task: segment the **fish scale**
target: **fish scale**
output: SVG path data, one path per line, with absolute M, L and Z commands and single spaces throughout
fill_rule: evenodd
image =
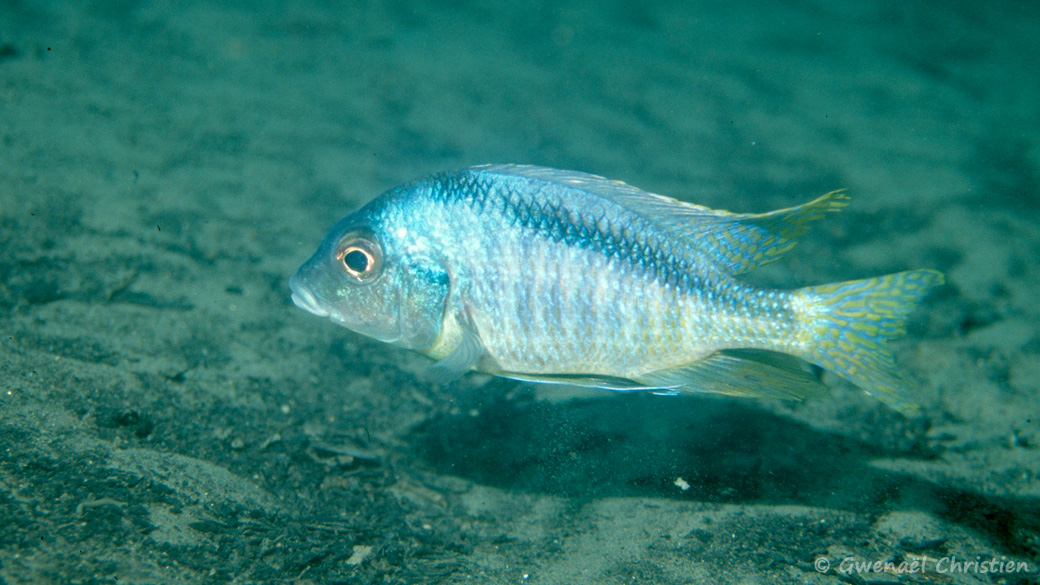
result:
M 849 197 L 839 190 L 797 207 L 760 214 L 735 214 L 684 203 L 591 175 L 532 166 L 496 165 L 439 174 L 396 187 L 339 221 L 289 282 L 296 305 L 359 332 L 436 358 L 434 371 L 448 379 L 472 369 L 534 382 L 578 384 L 615 390 L 648 390 L 800 398 L 821 388 L 805 362 L 831 370 L 901 411 L 915 410 L 909 379 L 899 370 L 885 342 L 903 333 L 909 312 L 929 290 L 943 283 L 940 272 L 917 270 L 870 279 L 786 291 L 757 289 L 735 277 L 781 257 L 806 233 L 808 224 L 847 205 Z

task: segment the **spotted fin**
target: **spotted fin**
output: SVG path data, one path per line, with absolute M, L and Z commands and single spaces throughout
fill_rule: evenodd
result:
M 909 413 L 919 408 L 910 397 L 912 382 L 898 367 L 894 356 L 886 346 L 887 341 L 905 334 L 907 316 L 930 290 L 943 284 L 944 276 L 935 270 L 914 270 L 868 279 L 829 284 L 802 289 L 802 293 L 811 305 L 815 320 L 809 328 L 813 346 L 803 358 L 839 375 L 898 410 Z
M 622 182 L 584 173 L 523 165 L 489 165 L 473 168 L 474 172 L 516 176 L 555 184 L 582 191 L 617 205 L 657 226 L 671 240 L 677 242 L 692 256 L 705 256 L 723 271 L 733 274 L 744 273 L 777 259 L 795 245 L 798 239 L 808 231 L 808 224 L 823 217 L 827 213 L 837 211 L 848 205 L 849 197 L 841 190 L 833 191 L 803 205 L 759 214 L 737 214 L 696 205 L 638 189 Z
M 772 352 L 756 350 L 722 350 L 683 367 L 653 372 L 639 376 L 639 380 L 645 384 L 691 392 L 716 393 L 735 396 L 801 400 L 808 396 L 823 392 L 825 388 L 813 373 L 806 368 L 804 363 L 792 357 Z
M 840 210 L 848 204 L 849 198 L 841 189 L 826 194 L 810 202 L 798 206 L 760 214 L 733 214 L 722 211 L 713 211 L 700 215 L 688 228 L 690 233 L 701 245 L 716 264 L 732 274 L 744 273 L 776 260 L 783 254 L 795 246 L 798 239 L 808 231 L 808 224 L 823 217 L 826 213 Z

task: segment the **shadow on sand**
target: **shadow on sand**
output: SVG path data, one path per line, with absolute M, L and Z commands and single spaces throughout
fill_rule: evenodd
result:
M 674 498 L 737 504 L 797 505 L 845 510 L 874 517 L 892 510 L 920 510 L 971 529 L 1008 553 L 1035 555 L 1040 551 L 1040 499 L 994 496 L 931 482 L 908 474 L 890 471 L 871 464 L 872 460 L 886 458 L 930 459 L 937 455 L 918 444 L 884 447 L 822 431 L 756 407 L 750 402 L 693 397 L 659 397 L 648 395 L 617 395 L 559 403 L 501 399 L 485 402 L 478 415 L 443 415 L 417 428 L 412 441 L 420 455 L 439 471 L 500 488 L 582 498 L 622 497 L 627 496 Z M 674 483 L 679 476 L 691 485 L 682 492 Z

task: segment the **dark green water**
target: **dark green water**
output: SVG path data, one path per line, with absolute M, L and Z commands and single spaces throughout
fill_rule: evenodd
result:
M 1040 558 L 1040 211 L 1039 11 L 1033 3 L 820 2 L 758 3 L 294 3 L 0 2 L 0 584 L 43 583 L 1034 583 Z M 920 384 L 921 416 L 906 418 L 831 377 L 832 394 L 802 403 L 617 394 L 529 386 L 475 375 L 440 385 L 424 374 L 428 361 L 340 329 L 291 306 L 286 280 L 334 221 L 388 187 L 430 172 L 489 162 L 527 163 L 587 171 L 707 206 L 751 213 L 798 204 L 835 188 L 848 188 L 854 203 L 815 228 L 797 248 L 750 279 L 759 284 L 794 287 L 915 268 L 942 269 L 950 283 L 917 311 L 898 357 Z M 850 567 L 849 560 L 894 563 L 884 575 Z

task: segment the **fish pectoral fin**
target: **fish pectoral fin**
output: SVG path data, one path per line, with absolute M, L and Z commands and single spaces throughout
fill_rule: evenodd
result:
M 463 325 L 460 342 L 448 355 L 430 366 L 429 373 L 437 382 L 444 383 L 454 381 L 476 366 L 483 358 L 486 352 L 482 341 L 476 331 Z
M 702 359 L 682 367 L 652 372 L 638 376 L 640 382 L 662 388 L 669 387 L 688 392 L 718 393 L 733 396 L 790 399 L 800 400 L 825 391 L 825 387 L 803 361 L 787 355 L 763 350 L 741 350 L 720 350 Z
M 621 377 L 578 374 L 530 374 L 514 372 L 500 372 L 495 375 L 507 378 L 527 382 L 549 384 L 568 385 L 617 391 L 662 391 L 667 392 L 672 387 L 659 386 L 655 385 L 651 386 L 636 381 Z

